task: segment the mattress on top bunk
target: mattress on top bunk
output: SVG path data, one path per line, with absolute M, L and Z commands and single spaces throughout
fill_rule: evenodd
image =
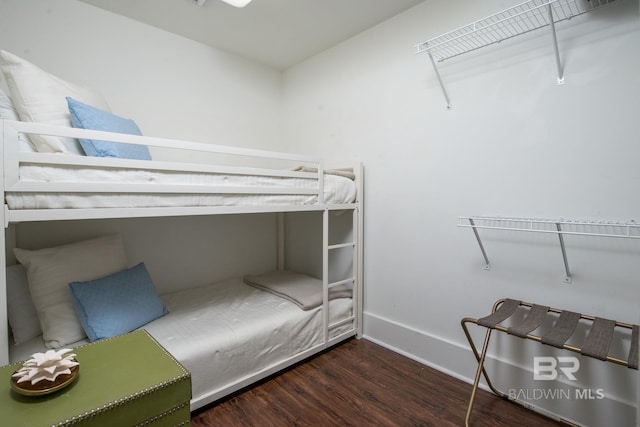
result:
M 232 194 L 180 193 L 84 193 L 80 192 L 60 193 L 34 192 L 6 192 L 6 200 L 10 209 L 55 209 L 78 208 L 161 207 L 238 206 L 287 205 L 317 204 L 317 196 L 312 194 Z M 267 191 L 271 189 L 302 190 L 316 189 L 318 185 L 317 180 L 305 178 L 189 172 L 182 172 L 124 169 L 88 168 L 64 166 L 21 165 L 20 170 L 20 182 L 31 183 L 68 183 L 125 184 L 205 186 L 218 187 L 223 190 L 230 187 L 252 187 Z M 354 202 L 356 198 L 356 185 L 353 179 L 338 174 L 326 173 L 324 177 L 324 198 L 326 204 L 341 204 Z
M 168 314 L 140 328 L 145 329 L 192 373 L 192 401 L 204 399 L 231 384 L 322 342 L 322 307 L 304 311 L 290 301 L 246 284 L 239 277 L 212 284 L 163 295 L 162 299 L 169 310 Z M 33 353 L 44 349 L 44 341 L 39 337 L 18 346 L 11 346 L 10 353 L 12 362 L 26 359 Z M 352 298 L 338 298 L 329 302 L 330 323 L 352 316 Z M 351 322 L 331 330 L 330 337 L 336 336 L 353 328 Z

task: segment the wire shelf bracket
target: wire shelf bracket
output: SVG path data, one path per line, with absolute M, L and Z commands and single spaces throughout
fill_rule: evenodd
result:
M 504 230 L 520 232 L 532 232 L 552 234 L 557 234 L 565 271 L 564 283 L 573 283 L 564 239 L 564 235 L 591 236 L 609 238 L 640 239 L 640 224 L 632 220 L 628 222 L 598 221 L 582 221 L 559 219 L 545 219 L 515 218 L 480 216 L 459 216 L 458 227 L 471 228 L 478 244 L 485 262 L 484 269 L 490 271 L 490 262 L 478 231 L 482 229 L 493 230 Z M 577 229 L 587 229 L 591 231 L 577 231 Z
M 600 7 L 614 2 L 616 0 L 529 0 L 512 7 L 441 35 L 415 45 L 416 53 L 427 52 L 444 95 L 447 109 L 451 109 L 451 103 L 438 69 L 437 63 L 541 28 L 549 26 L 554 51 L 558 77 L 556 82 L 560 85 L 564 83 L 564 71 L 558 46 L 555 24 L 589 12 Z

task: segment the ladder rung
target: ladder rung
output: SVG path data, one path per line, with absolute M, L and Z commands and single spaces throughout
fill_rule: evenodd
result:
M 348 247 L 353 247 L 357 244 L 354 242 L 348 242 L 350 243 L 346 243 L 333 245 L 328 246 L 329 251 L 330 250 L 343 248 Z
M 343 325 L 354 321 L 355 319 L 354 315 L 349 317 L 335 323 L 329 325 L 328 329 L 332 329 Z

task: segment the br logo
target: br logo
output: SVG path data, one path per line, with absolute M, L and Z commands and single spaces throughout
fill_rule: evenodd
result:
M 574 375 L 579 369 L 580 365 L 578 358 L 570 356 L 560 357 L 540 356 L 542 357 L 534 357 L 534 380 L 555 380 L 559 375 L 558 370 L 562 376 L 575 382 L 576 378 Z

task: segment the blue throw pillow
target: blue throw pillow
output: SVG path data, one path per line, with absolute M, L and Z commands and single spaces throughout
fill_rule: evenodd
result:
M 92 342 L 129 332 L 146 324 L 168 313 L 156 290 L 144 263 L 140 263 L 134 267 L 99 279 L 83 282 L 73 282 L 69 284 L 78 316 L 85 331 Z
M 120 117 L 108 112 L 83 103 L 69 97 L 66 97 L 73 127 L 78 128 L 136 135 L 142 135 L 141 131 L 133 120 Z M 87 139 L 79 139 L 80 143 L 86 155 L 98 157 L 110 157 L 145 160 L 151 160 L 151 156 L 147 146 L 142 145 L 121 143 Z

